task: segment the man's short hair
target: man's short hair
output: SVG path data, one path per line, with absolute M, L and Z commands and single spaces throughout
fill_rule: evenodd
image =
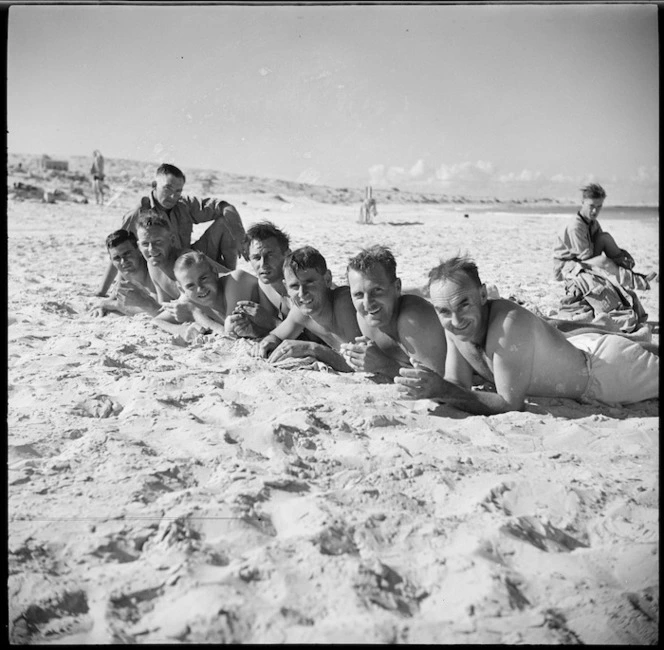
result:
M 174 274 L 176 274 L 183 270 L 190 268 L 200 263 L 207 265 L 214 274 L 214 270 L 208 257 L 199 251 L 189 251 L 179 256 L 176 260 L 173 269 Z
M 428 288 L 430 288 L 432 283 L 439 281 L 454 280 L 458 280 L 463 276 L 468 277 L 476 287 L 481 287 L 483 283 L 480 278 L 477 266 L 471 259 L 465 256 L 458 255 L 440 263 L 429 272 Z
M 254 240 L 264 241 L 270 238 L 275 238 L 277 241 L 282 252 L 285 253 L 290 247 L 290 239 L 288 234 L 269 221 L 263 221 L 253 224 L 247 231 L 247 240 L 249 243 Z
M 182 179 L 183 182 L 186 182 L 186 178 L 183 172 L 177 167 L 171 164 L 163 163 L 157 169 L 154 176 L 165 175 L 172 175 L 178 178 Z
M 110 234 L 106 239 L 106 243 L 107 251 L 118 246 L 127 241 L 131 243 L 134 248 L 138 248 L 138 245 L 136 235 L 132 232 L 124 229 L 120 229 Z
M 606 193 L 602 186 L 596 183 L 591 183 L 580 189 L 582 193 L 582 198 L 597 199 L 602 199 L 602 200 L 606 198 Z
M 392 253 L 387 247 L 380 245 L 374 245 L 362 251 L 348 261 L 347 270 L 354 270 L 361 273 L 366 273 L 376 266 L 381 266 L 385 271 L 390 281 L 393 282 L 397 279 L 396 268 L 396 261 Z
M 152 208 L 145 208 L 140 210 L 137 222 L 136 229 L 141 228 L 159 227 L 170 231 L 171 230 L 169 222 L 162 216 Z
M 301 271 L 309 269 L 313 269 L 323 275 L 328 271 L 327 267 L 326 260 L 318 250 L 310 246 L 304 246 L 288 254 L 285 258 L 283 266 L 284 269 L 289 268 L 296 274 Z

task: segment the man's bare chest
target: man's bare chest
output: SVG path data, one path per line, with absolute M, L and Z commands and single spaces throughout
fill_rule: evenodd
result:
M 462 355 L 471 366 L 476 373 L 489 380 L 493 381 L 493 365 L 490 359 L 481 346 L 477 346 L 472 343 L 457 343 L 457 346 Z

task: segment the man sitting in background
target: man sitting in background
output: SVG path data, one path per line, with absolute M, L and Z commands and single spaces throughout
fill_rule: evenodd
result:
M 659 357 L 635 342 L 616 334 L 586 333 L 568 337 L 542 319 L 511 300 L 488 299 L 485 285 L 481 282 L 476 265 L 468 258 L 456 257 L 439 264 L 429 274 L 430 297 L 447 335 L 447 359 L 444 379 L 432 378 L 438 384 L 435 399 L 474 414 L 489 415 L 524 409 L 526 396 L 567 398 L 611 404 L 627 404 L 657 397 L 659 390 Z M 430 371 L 419 368 L 402 371 L 395 381 L 408 389 L 413 397 L 422 397 L 420 385 L 431 382 Z M 495 384 L 496 393 L 471 390 L 474 372 Z
M 619 247 L 612 236 L 602 228 L 597 220 L 606 196 L 605 190 L 599 185 L 593 183 L 582 188 L 582 204 L 577 214 L 565 228 L 554 250 L 554 279 L 564 280 L 577 274 L 581 268 L 589 268 L 603 271 L 614 278 L 622 286 L 632 289 L 646 290 L 650 288 L 650 282 L 658 275 L 654 272 L 646 276 L 632 271 L 635 263 L 631 255 L 625 250 Z
M 91 310 L 91 316 L 103 316 L 110 312 L 116 312 L 130 316 L 143 311 L 155 316 L 160 308 L 154 285 L 148 271 L 146 261 L 139 251 L 136 236 L 132 232 L 121 229 L 110 234 L 106 240 L 106 246 L 111 263 L 119 274 L 110 292 L 110 297 Z
M 401 293 L 401 282 L 396 273 L 396 262 L 390 250 L 378 245 L 362 251 L 349 261 L 347 270 L 351 296 L 362 336 L 342 347 L 343 356 L 354 370 L 376 374 L 394 380 L 403 368 L 424 367 L 430 370 L 429 379 L 442 378 L 445 370 L 446 342 L 444 331 L 431 304 L 421 296 Z M 421 397 L 429 390 L 422 386 Z M 436 385 L 434 380 L 430 387 L 432 394 Z
M 245 234 L 241 219 L 235 207 L 225 201 L 208 198 L 200 200 L 195 197 L 183 197 L 182 192 L 186 179 L 184 173 L 174 165 L 162 164 L 157 168 L 152 192 L 147 196 L 142 198 L 138 207 L 125 215 L 122 225 L 123 229 L 137 233 L 136 228 L 141 211 L 151 209 L 165 219 L 174 237 L 174 245 L 180 249 L 192 249 L 202 252 L 219 265 L 220 272 L 236 269 L 238 255 L 243 254 L 244 238 Z M 116 273 L 115 268 L 110 264 L 97 295 L 104 297 Z M 193 225 L 209 221 L 213 222 L 198 240 L 192 244 Z

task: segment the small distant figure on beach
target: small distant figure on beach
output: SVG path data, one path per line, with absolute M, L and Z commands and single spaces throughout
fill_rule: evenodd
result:
M 95 195 L 95 200 L 97 204 L 102 205 L 104 204 L 104 160 L 103 156 L 99 150 L 94 150 L 93 154 L 93 160 L 90 172 L 93 178 L 93 187 Z
M 372 186 L 367 186 L 365 190 L 365 197 L 360 207 L 360 213 L 359 224 L 369 224 L 373 223 L 373 218 L 377 216 L 376 200 L 372 195 Z

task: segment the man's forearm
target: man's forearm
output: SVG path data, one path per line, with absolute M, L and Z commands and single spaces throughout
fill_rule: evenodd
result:
M 335 370 L 342 372 L 353 372 L 353 368 L 348 365 L 340 353 L 331 348 L 321 344 L 312 344 L 316 347 L 313 348 L 314 356 L 319 360 L 333 368 Z
M 100 286 L 97 293 L 98 296 L 104 296 L 107 294 L 108 290 L 111 285 L 117 274 L 116 268 L 111 264 L 109 264 L 104 277 Z
M 443 380 L 445 393 L 443 396 L 438 396 L 431 398 L 436 402 L 449 405 L 474 415 L 493 415 L 512 411 L 523 410 L 523 404 L 520 408 L 512 407 L 503 397 L 496 393 L 477 391 L 473 391 L 456 385 L 446 380 Z

